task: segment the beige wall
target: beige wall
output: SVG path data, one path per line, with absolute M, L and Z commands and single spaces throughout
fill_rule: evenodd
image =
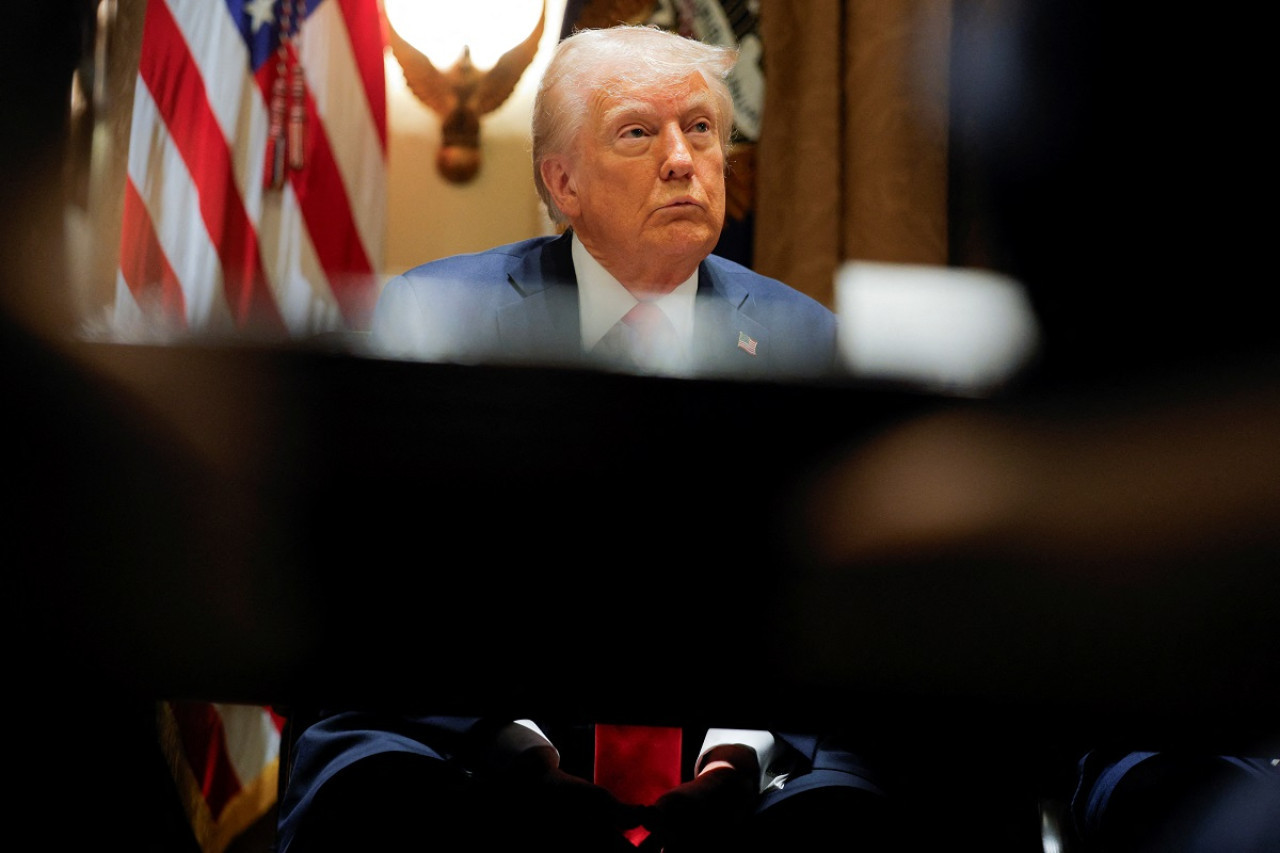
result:
M 521 78 L 512 96 L 496 111 L 481 119 L 481 170 L 468 184 L 451 184 L 436 169 L 435 160 L 440 144 L 440 118 L 408 91 L 398 63 L 388 50 L 387 61 L 389 153 L 388 226 L 384 271 L 392 276 L 414 265 L 451 254 L 474 251 L 554 231 L 532 186 L 529 131 L 534 90 L 558 38 L 565 0 L 547 0 L 547 22 L 537 56 Z

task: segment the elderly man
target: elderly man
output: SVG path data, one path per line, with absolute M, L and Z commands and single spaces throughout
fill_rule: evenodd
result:
M 662 373 L 814 376 L 833 370 L 836 362 L 835 317 L 823 305 L 779 282 L 712 254 L 724 223 L 726 150 L 733 121 L 733 104 L 725 81 L 737 53 L 644 26 L 580 32 L 560 43 L 539 88 L 533 113 L 534 182 L 554 222 L 570 227 L 559 237 L 542 237 L 426 264 L 388 282 L 376 309 L 372 337 L 378 351 L 397 356 L 447 360 L 520 359 L 600 365 Z
M 725 153 L 733 118 L 726 78 L 736 53 L 649 27 L 622 27 L 575 33 L 560 44 L 538 91 L 533 128 L 535 183 L 553 219 L 569 226 L 564 233 L 429 263 L 389 282 L 377 306 L 372 339 L 388 355 L 446 360 L 531 359 L 669 374 L 816 375 L 834 369 L 835 317 L 822 305 L 776 281 L 711 254 L 723 225 Z M 543 841 L 562 851 L 634 850 L 624 831 L 643 827 L 651 850 L 747 850 L 742 833 L 756 812 L 793 812 L 792 794 L 836 787 L 859 797 L 879 796 L 878 790 L 831 741 L 754 731 L 710 730 L 690 779 L 650 803 L 622 802 L 604 788 L 562 770 L 557 748 L 532 721 L 340 712 L 321 717 L 300 736 L 281 809 L 280 852 L 400 846 L 407 842 L 490 850 Z M 842 799 L 827 811 L 847 821 L 848 801 Z

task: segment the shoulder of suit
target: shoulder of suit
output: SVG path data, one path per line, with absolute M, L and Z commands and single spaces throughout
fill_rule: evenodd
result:
M 766 278 L 740 263 L 718 255 L 712 254 L 706 257 L 704 263 L 716 271 L 723 274 L 744 274 L 753 277 Z
M 705 263 L 713 275 L 732 278 L 736 283 L 744 287 L 756 297 L 775 300 L 794 300 L 798 302 L 813 303 L 813 307 L 822 307 L 824 311 L 828 310 L 813 298 L 777 279 L 765 276 L 740 263 L 713 254 L 708 256 Z
M 475 252 L 455 254 L 420 264 L 407 271 L 404 276 L 409 278 L 440 277 L 444 276 L 453 277 L 497 268 L 513 266 L 512 261 L 518 262 L 556 239 L 555 237 L 542 236 L 511 243 Z

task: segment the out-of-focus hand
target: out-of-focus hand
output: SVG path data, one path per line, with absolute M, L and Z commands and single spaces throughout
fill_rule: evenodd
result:
M 716 747 L 707 753 L 697 776 L 661 796 L 645 815 L 645 825 L 652 833 L 641 848 L 645 850 L 662 850 L 668 853 L 699 849 L 731 849 L 730 843 L 738 834 L 755 807 L 759 793 L 759 767 L 755 750 L 740 744 L 727 744 Z
M 531 829 L 550 841 L 560 840 L 568 848 L 583 844 L 583 839 L 594 839 L 593 846 L 605 853 L 615 850 L 632 852 L 635 848 L 623 836 L 623 831 L 640 825 L 645 812 L 643 807 L 620 802 L 606 789 L 560 769 L 554 748 L 527 749 L 495 784 L 496 794 L 510 799 L 511 814 L 530 823 Z

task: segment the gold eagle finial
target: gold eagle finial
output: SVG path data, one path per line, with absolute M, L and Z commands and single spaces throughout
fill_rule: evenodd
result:
M 392 51 L 403 70 L 407 85 L 413 94 L 440 116 L 442 121 L 442 144 L 437 156 L 437 167 L 443 176 L 454 183 L 465 183 L 473 178 L 480 166 L 480 118 L 497 108 L 510 96 L 523 73 L 534 58 L 545 26 L 546 4 L 544 0 L 538 21 L 530 35 L 522 42 L 504 53 L 489 71 L 480 71 L 472 64 L 469 47 L 465 47 L 459 60 L 447 70 L 439 70 L 428 57 L 401 37 L 387 18 L 387 30 Z

